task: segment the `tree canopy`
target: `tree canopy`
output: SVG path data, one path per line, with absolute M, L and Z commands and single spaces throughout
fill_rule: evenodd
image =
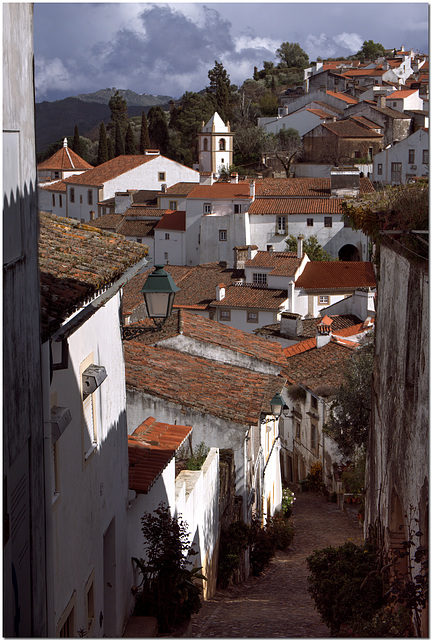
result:
M 326 429 L 331 437 L 335 440 L 343 454 L 349 457 L 353 457 L 357 448 L 363 447 L 367 444 L 371 415 L 371 394 L 374 347 L 371 341 L 355 350 L 345 369 L 345 381 L 336 392 L 330 411 Z
M 104 122 L 102 122 L 99 129 L 99 140 L 97 161 L 97 165 L 103 164 L 103 163 L 108 161 L 109 157 L 108 152 L 108 146 L 107 139 L 106 130 Z
M 379 43 L 374 43 L 373 40 L 363 41 L 363 44 L 361 48 L 358 52 L 356 57 L 362 62 L 366 60 L 375 61 L 376 59 L 385 55 L 385 48 Z
M 281 65 L 290 68 L 292 67 L 305 69 L 309 64 L 309 58 L 306 52 L 302 49 L 298 43 L 283 42 L 276 52 L 276 57 L 280 59 Z
M 268 133 L 265 143 L 265 151 L 267 155 L 275 157 L 280 161 L 283 166 L 287 177 L 289 177 L 291 165 L 295 157 L 300 157 L 302 150 L 302 140 L 297 130 L 292 128 L 282 129 L 276 134 Z
M 117 90 L 114 95 L 110 98 L 109 103 L 109 107 L 111 111 L 111 121 L 108 125 L 108 129 L 115 131 L 117 121 L 119 123 L 123 137 L 125 136 L 126 131 L 128 123 L 128 116 L 127 103 L 125 99 L 121 96 L 118 90 Z
M 316 235 L 313 235 L 303 240 L 303 250 L 307 255 L 311 261 L 333 261 L 334 259 L 331 255 L 324 250 L 318 241 Z M 290 234 L 286 240 L 286 251 L 293 252 L 297 252 L 297 238 Z
M 149 110 L 147 119 L 148 121 L 148 129 L 151 145 L 160 150 L 160 154 L 165 154 L 168 146 L 169 138 L 167 119 L 164 112 L 160 106 L 154 106 Z
M 229 77 L 221 62 L 215 61 L 215 66 L 208 73 L 208 77 L 210 81 L 210 85 L 207 89 L 207 91 L 213 100 L 215 108 L 224 122 L 230 121 L 232 114 L 231 104 L 232 96 L 232 89 Z

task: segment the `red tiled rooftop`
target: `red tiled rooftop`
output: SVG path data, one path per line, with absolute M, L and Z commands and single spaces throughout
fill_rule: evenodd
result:
M 193 182 L 179 182 L 167 188 L 166 192 L 159 192 L 158 196 L 167 196 L 165 195 L 174 196 L 172 195 L 181 196 L 186 196 L 200 183 L 196 182 L 192 183 Z
M 331 178 L 318 178 L 298 177 L 294 178 L 265 179 L 256 183 L 256 199 L 268 197 L 273 198 L 281 197 L 304 198 L 330 198 L 331 194 Z M 373 192 L 374 188 L 369 178 L 360 178 L 360 194 Z
M 67 187 L 64 181 L 62 180 L 58 180 L 57 182 L 51 183 L 47 185 L 41 184 L 38 185 L 42 190 L 52 192 L 52 191 L 57 192 L 65 192 L 67 191 Z
M 120 233 L 125 236 L 139 237 L 144 238 L 147 236 L 154 236 L 154 229 L 157 223 L 156 221 L 146 220 L 133 220 L 123 219 L 123 220 L 116 233 Z
M 269 403 L 275 393 L 280 392 L 284 384 L 284 377 L 258 373 L 251 370 L 230 365 L 172 350 L 159 347 L 148 346 L 138 341 L 126 341 L 124 345 L 126 377 L 127 388 L 150 395 L 195 411 L 204 415 L 208 414 L 241 425 L 249 425 L 256 424 L 263 410 L 269 409 Z
M 307 263 L 302 274 L 296 281 L 296 288 L 302 288 L 308 290 L 352 289 L 367 287 L 375 288 L 376 282 L 372 262 L 350 262 L 334 261 L 332 262 L 311 262 Z
M 349 104 L 357 104 L 358 100 L 355 98 L 349 95 L 344 94 L 339 92 L 335 92 L 327 90 L 326 93 L 328 95 L 339 99 Z
M 84 170 L 93 169 L 93 167 L 70 148 L 63 146 L 60 150 L 55 153 L 49 158 L 37 165 L 37 171 L 46 170 L 56 170 L 61 171 Z
M 217 182 L 211 185 L 196 185 L 192 191 L 188 194 L 188 198 L 193 199 L 243 199 L 245 198 L 250 199 L 250 182 L 239 182 L 235 184 L 223 182 Z
M 65 179 L 68 184 L 79 184 L 91 186 L 101 186 L 106 182 L 147 163 L 153 161 L 156 156 L 134 155 L 121 155 L 81 174 L 72 176 Z
M 317 348 L 315 338 L 302 342 L 294 347 L 303 347 L 295 351 L 289 351 L 293 347 L 289 347 L 284 350 L 287 360 L 286 367 L 286 371 L 291 379 L 306 386 L 312 390 L 316 390 L 321 386 L 327 386 L 337 389 L 344 381 L 344 370 L 353 353 L 352 345 L 345 345 L 332 340 L 322 347 Z
M 157 229 L 163 229 L 175 231 L 186 231 L 186 211 L 172 211 L 168 210 L 156 226 Z
M 383 134 L 378 133 L 371 129 L 366 128 L 356 122 L 349 119 L 350 120 L 343 120 L 332 122 L 322 123 L 321 126 L 330 131 L 339 137 L 352 138 L 383 138 Z
M 176 451 L 183 443 L 192 431 L 192 427 L 181 425 L 174 425 L 158 422 L 152 417 L 146 419 L 128 438 L 129 468 L 129 488 L 139 493 L 147 493 L 174 456 Z
M 61 218 L 52 214 L 40 213 L 39 261 L 41 292 L 41 316 L 43 339 L 55 332 L 66 318 L 99 290 L 117 279 L 131 266 L 146 256 L 147 248 L 137 243 L 127 240 L 122 236 L 79 223 L 72 219 Z
M 321 214 L 336 215 L 342 213 L 342 204 L 343 200 L 340 198 L 301 198 L 260 198 L 251 203 L 249 210 L 249 215 L 288 215 L 305 214 L 316 215 Z
M 288 291 L 279 289 L 271 289 L 250 284 L 243 284 L 239 285 L 233 285 L 226 288 L 225 293 L 225 297 L 219 301 L 214 300 L 211 306 L 220 307 L 245 308 L 251 309 L 274 310 L 278 310 L 288 298 Z
M 293 276 L 303 260 L 297 257 L 297 254 L 293 252 L 276 252 L 258 251 L 252 259 L 248 259 L 245 264 L 245 268 L 271 268 L 270 275 L 278 275 Z

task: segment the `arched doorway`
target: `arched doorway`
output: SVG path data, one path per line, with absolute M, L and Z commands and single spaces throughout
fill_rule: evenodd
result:
M 338 253 L 338 257 L 340 261 L 361 261 L 358 248 L 351 244 L 347 244 L 340 248 Z

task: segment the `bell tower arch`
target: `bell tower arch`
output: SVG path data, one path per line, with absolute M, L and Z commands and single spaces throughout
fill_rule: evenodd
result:
M 222 168 L 229 168 L 233 163 L 233 134 L 230 130 L 230 123 L 225 124 L 216 111 L 206 125 L 203 121 L 201 131 L 198 135 L 199 153 L 199 171 L 202 173 L 210 173 L 218 177 Z

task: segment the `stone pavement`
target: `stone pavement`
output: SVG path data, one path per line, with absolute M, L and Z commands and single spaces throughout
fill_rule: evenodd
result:
M 213 598 L 204 602 L 201 610 L 192 617 L 191 637 L 242 638 L 258 637 L 263 638 L 319 638 L 330 637 L 329 629 L 320 621 L 320 616 L 314 608 L 312 598 L 307 592 L 307 568 L 305 559 L 313 550 L 330 546 L 338 546 L 349 540 L 359 544 L 363 542 L 362 529 L 354 517 L 346 515 L 336 504 L 328 502 L 325 497 L 311 492 L 297 493 L 291 520 L 295 528 L 295 537 L 291 546 L 286 552 L 278 552 L 262 575 L 258 577 L 252 577 L 243 585 L 235 585 L 228 589 L 217 591 Z

